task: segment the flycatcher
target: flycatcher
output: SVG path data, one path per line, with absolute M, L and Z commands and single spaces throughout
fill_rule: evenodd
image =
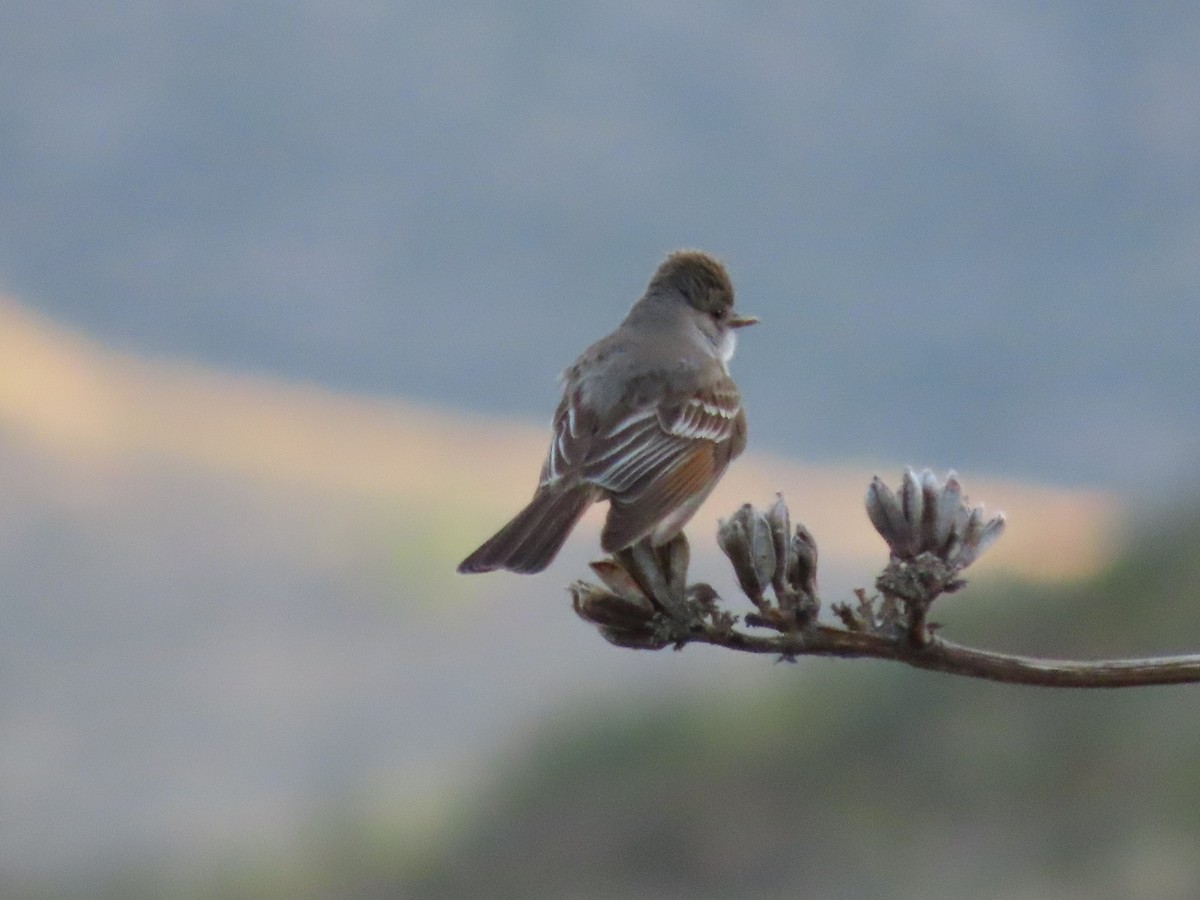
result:
M 552 423 L 553 435 L 535 494 L 524 509 L 458 566 L 459 573 L 474 573 L 502 569 L 523 573 L 541 572 L 550 564 L 587 508 L 601 499 L 610 503 L 600 542 L 604 551 L 612 554 L 647 538 L 656 547 L 669 542 L 684 527 L 746 443 L 746 422 L 739 393 L 726 367 L 735 349 L 737 330 L 759 320 L 734 313 L 734 291 L 726 270 L 717 260 L 700 251 L 684 250 L 671 253 L 653 275 L 645 292 L 615 331 L 589 347 L 563 375 L 564 391 Z

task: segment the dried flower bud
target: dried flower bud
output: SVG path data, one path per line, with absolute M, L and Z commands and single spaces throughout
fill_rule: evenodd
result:
M 760 550 L 764 539 L 760 533 L 754 541 L 756 529 L 755 520 L 761 517 L 750 504 L 745 504 L 727 520 L 720 520 L 718 530 L 718 544 L 729 559 L 742 590 L 758 606 L 763 602 L 763 592 L 771 577 L 761 581 L 755 557 L 755 550 Z M 771 542 L 769 530 L 764 521 L 767 543 Z
M 612 558 L 590 562 L 589 566 L 611 592 L 631 603 L 644 605 L 647 610 L 652 611 L 652 607 L 645 593 L 625 568 Z
M 924 509 L 924 494 L 921 481 L 912 468 L 908 467 L 903 475 L 899 499 L 904 517 L 910 549 L 919 542 Z
M 867 492 L 866 505 L 868 516 L 897 559 L 910 560 L 924 553 L 930 553 L 959 570 L 966 568 L 997 540 L 1006 523 L 1002 514 L 985 521 L 983 507 L 971 507 L 953 470 L 943 487 L 928 468 L 919 474 L 910 468 L 904 473 L 899 498 L 876 476 Z
M 964 504 L 961 486 L 955 473 L 952 469 L 948 475 L 947 482 L 938 494 L 937 504 L 935 536 L 932 545 L 934 552 L 940 554 L 948 551 L 951 538 L 954 533 L 959 513 Z M 935 490 L 937 489 L 937 482 L 930 472 Z
M 798 524 L 789 547 L 789 564 L 788 581 L 793 585 L 795 590 L 810 597 L 815 597 L 817 592 L 817 575 L 818 553 L 816 541 L 810 531 L 803 524 Z
M 888 486 L 876 475 L 867 491 L 865 501 L 869 519 L 896 556 L 903 556 L 909 552 L 909 533 L 900 502 Z
M 659 649 L 670 642 L 656 634 L 654 623 L 655 610 L 644 596 L 634 599 L 619 596 L 596 585 L 577 580 L 569 587 L 575 612 L 586 621 L 597 626 L 605 639 L 618 646 L 642 649 Z
M 938 539 L 938 504 L 941 487 L 932 471 L 926 468 L 918 476 L 922 498 L 922 513 L 917 536 L 918 545 L 922 547 L 935 547 L 940 546 Z
M 747 520 L 747 529 L 750 540 L 750 547 L 756 580 L 761 594 L 773 581 L 776 569 L 776 556 L 774 538 L 770 524 L 766 516 L 751 506 Z
M 599 586 L 583 581 L 576 581 L 567 588 L 572 595 L 573 607 L 580 617 L 596 625 L 609 626 L 634 627 L 648 623 L 653 617 L 655 610 L 645 598 L 638 600 L 631 600 L 612 593 Z
M 975 513 L 979 514 L 978 525 L 972 529 L 969 525 L 968 532 L 956 556 L 947 561 L 960 569 L 965 568 L 972 563 L 996 542 L 1003 532 L 1006 525 L 1006 520 L 1003 514 L 998 514 L 986 522 L 983 522 L 982 508 L 975 508 L 972 515 L 972 525 L 975 521 Z
M 789 511 L 782 493 L 776 493 L 776 499 L 768 511 L 766 517 L 771 533 L 775 556 L 775 569 L 772 583 L 777 596 L 781 596 L 789 590 L 789 572 L 793 567 L 791 557 L 790 543 L 791 531 Z

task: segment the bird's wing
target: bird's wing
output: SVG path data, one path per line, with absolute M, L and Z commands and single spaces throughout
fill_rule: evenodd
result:
M 745 441 L 745 422 L 738 391 L 727 379 L 692 395 L 637 409 L 601 433 L 593 441 L 582 474 L 585 480 L 603 489 L 612 503 L 604 537 L 606 549 L 619 548 L 637 540 L 690 500 L 708 493 L 732 457 L 740 453 Z
M 555 413 L 552 423 L 553 434 L 538 484 L 543 486 L 567 477 L 579 477 L 599 430 L 599 420 L 594 410 L 582 402 L 582 391 L 567 389 Z
M 585 478 L 617 496 L 634 494 L 677 469 L 685 467 L 691 457 L 734 440 L 741 411 L 741 404 L 736 390 L 731 384 L 706 389 L 688 397 L 640 407 L 597 434 L 591 445 L 582 471 Z

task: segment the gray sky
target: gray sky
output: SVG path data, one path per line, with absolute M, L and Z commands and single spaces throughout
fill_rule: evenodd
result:
M 1154 480 L 1196 458 L 1200 264 L 1200 14 L 1193 5 L 913 3 L 891 5 L 607 3 L 569 11 L 553 3 L 340 4 L 77 3 L 10 5 L 0 35 L 0 285 L 118 345 L 461 407 L 546 418 L 555 398 L 554 377 L 585 344 L 616 324 L 667 249 L 698 245 L 726 259 L 745 305 L 768 323 L 745 341 L 736 365 L 758 447 L 815 459 L 870 458 L 1129 486 Z

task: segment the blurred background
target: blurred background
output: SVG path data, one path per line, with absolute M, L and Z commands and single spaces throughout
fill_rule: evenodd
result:
M 919 3 L 607 4 L 83 2 L 8 3 L 0 16 L 0 887 L 3 897 L 1148 897 L 1200 897 L 1200 689 L 1068 693 L 964 682 L 870 662 L 781 665 L 704 648 L 645 654 L 610 647 L 571 613 L 564 589 L 597 550 L 594 514 L 545 575 L 462 578 L 452 568 L 532 493 L 562 367 L 619 320 L 668 250 L 701 246 L 727 262 L 743 309 L 761 316 L 732 366 L 748 407 L 752 446 L 693 523 L 694 573 L 737 602 L 711 533 L 717 516 L 781 490 L 820 543 L 825 601 L 870 584 L 884 557 L 860 507 L 871 474 L 897 479 L 905 464 L 958 469 L 972 497 L 1009 513 L 1009 530 L 968 589 L 935 611 L 950 638 L 1016 652 L 1085 656 L 1159 654 L 1200 649 L 1200 533 L 1195 466 L 1200 456 L 1200 10 L 1186 4 Z

